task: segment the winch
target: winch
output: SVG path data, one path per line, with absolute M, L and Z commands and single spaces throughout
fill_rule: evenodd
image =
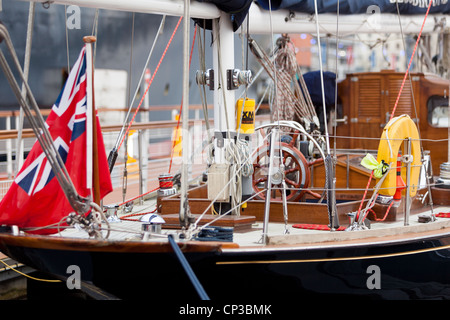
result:
M 165 222 L 165 220 L 159 215 L 155 213 L 149 213 L 147 214 L 146 214 L 140 218 L 140 222 L 142 222 L 142 231 L 151 233 L 155 233 L 160 234 L 161 232 L 162 226 Z
M 173 176 L 174 175 L 166 173 L 168 174 L 163 174 L 159 175 L 158 179 L 159 181 L 159 188 L 157 192 L 157 208 L 158 214 L 160 211 L 160 207 L 161 203 L 160 202 L 162 198 L 175 194 L 177 191 L 173 183 Z

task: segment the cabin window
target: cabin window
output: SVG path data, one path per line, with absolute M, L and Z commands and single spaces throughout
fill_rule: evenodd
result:
M 431 96 L 428 100 L 427 106 L 428 112 L 428 123 L 434 127 L 444 128 L 442 127 L 448 127 L 448 97 L 438 96 Z

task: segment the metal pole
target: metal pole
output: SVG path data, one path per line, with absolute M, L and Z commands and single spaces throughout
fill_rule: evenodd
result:
M 285 226 L 284 234 L 288 234 L 289 233 L 288 226 L 288 208 L 286 196 L 286 183 L 283 177 L 282 186 L 282 195 L 283 211 Z M 284 173 L 284 168 L 283 171 Z
M 230 138 L 230 133 L 236 129 L 235 118 L 235 94 L 233 90 L 227 90 L 226 70 L 234 69 L 234 35 L 228 14 L 223 13 L 220 19 L 214 20 L 213 27 L 213 55 L 214 77 L 214 129 L 216 137 L 215 142 L 215 163 L 226 163 L 225 156 L 226 147 Z
M 13 170 L 12 165 L 12 143 L 11 139 L 7 139 L 6 142 L 7 162 L 7 171 L 8 179 L 11 179 L 12 177 Z M 7 117 L 6 118 L 6 130 L 11 130 L 11 117 L 9 116 Z
M 202 301 L 203 300 L 210 300 L 209 297 L 198 279 L 189 263 L 179 247 L 173 238 L 173 235 L 168 235 L 168 239 L 170 244 L 183 268 L 198 294 Z
M 427 154 L 425 150 L 423 157 L 422 164 L 422 170 L 424 170 L 425 174 L 425 179 L 428 193 L 430 209 L 430 214 L 432 221 L 436 221 L 436 218 L 433 211 L 433 206 L 434 208 L 433 202 L 431 189 L 431 185 L 430 184 L 433 178 L 433 176 L 431 164 L 431 160 L 427 161 L 430 159 L 429 152 Z
M 28 81 L 29 69 L 30 65 L 30 61 L 32 42 L 33 28 L 34 24 L 35 2 L 30 2 L 29 9 L 28 22 L 27 29 L 26 46 L 25 50 L 24 67 L 23 72 L 25 81 Z M 16 166 L 15 171 L 17 175 L 23 163 L 23 149 L 22 132 L 23 128 L 24 112 L 22 107 L 20 107 L 19 115 L 19 119 L 17 128 L 18 132 L 18 136 L 16 142 Z M 26 98 L 26 89 L 24 84 L 22 84 L 22 95 L 25 100 Z
M 87 117 L 86 125 L 86 132 L 88 144 L 91 142 L 92 158 L 87 160 L 87 164 L 89 167 L 89 160 L 92 162 L 92 170 L 91 175 L 88 179 L 88 186 L 89 184 L 89 179 L 92 179 L 92 188 L 93 202 L 100 206 L 101 206 L 100 184 L 99 175 L 98 151 L 97 128 L 97 115 L 95 106 L 94 87 L 94 76 L 93 53 L 93 45 L 96 41 L 96 37 L 92 36 L 83 36 L 83 41 L 86 45 L 86 70 L 87 90 L 88 94 L 87 101 L 87 107 L 86 114 L 91 117 L 89 122 Z
M 273 168 L 273 164 L 275 149 L 275 143 L 279 142 L 278 135 L 278 129 L 274 128 L 271 134 L 272 134 L 270 144 L 269 166 L 267 183 L 267 187 L 265 201 L 265 209 L 263 227 L 263 231 L 262 240 L 264 244 L 268 244 L 268 228 L 270 211 L 271 193 L 271 180 Z
M 141 195 L 142 194 L 146 193 L 148 189 L 148 161 L 149 155 L 148 157 L 149 130 L 142 130 L 142 136 L 143 142 L 141 150 L 142 154 L 142 186 L 143 186 Z M 150 122 L 149 102 L 149 95 L 147 94 L 144 99 L 144 106 L 147 111 L 141 112 L 141 122 Z M 142 87 L 144 88 L 147 82 L 145 80 Z
M 324 125 L 327 150 L 327 154 L 330 154 L 330 149 L 329 138 L 327 122 L 326 109 L 325 97 L 324 88 L 323 72 L 322 57 L 321 51 L 322 51 L 320 39 L 319 26 L 319 22 L 317 4 L 317 0 L 314 1 L 315 7 L 316 31 L 317 33 L 317 41 L 319 60 L 320 74 L 322 98 L 323 109 Z
M 447 76 L 449 81 L 448 94 L 448 104 L 450 107 L 450 61 L 449 64 L 447 71 Z M 447 146 L 447 162 L 450 162 L 450 139 L 448 139 Z M 449 113 L 447 109 L 448 119 L 448 124 L 447 137 L 450 137 L 450 111 Z M 450 35 L 446 34 L 445 35 L 446 37 L 450 37 Z M 447 53 L 443 55 L 447 55 L 450 53 L 446 52 Z M 450 45 L 450 41 L 448 41 L 449 43 L 449 47 Z
M 241 199 L 233 199 L 236 195 L 231 185 L 226 181 L 229 179 L 235 179 L 235 176 L 231 177 L 231 165 L 235 164 L 231 162 L 227 158 L 227 151 L 232 141 L 236 134 L 235 103 L 235 91 L 227 87 L 227 70 L 234 70 L 234 35 L 230 18 L 228 14 L 222 13 L 220 19 L 213 20 L 213 58 L 214 82 L 214 167 L 211 167 L 210 172 L 220 167 L 216 176 L 223 175 L 214 185 L 214 188 L 218 190 L 224 190 L 223 194 L 225 199 L 220 200 L 225 202 L 229 200 L 230 205 L 235 201 L 241 201 Z M 216 198 L 212 191 L 208 196 L 209 200 Z M 211 185 L 211 178 L 208 185 Z
M 138 158 L 139 166 L 139 194 L 141 195 L 144 193 L 143 188 L 144 190 L 143 185 L 144 181 L 143 180 L 143 164 L 142 145 L 142 136 L 143 132 L 142 130 L 138 130 L 138 154 L 139 160 Z M 144 200 L 143 197 L 140 197 L 139 200 L 139 204 L 142 205 L 144 204 Z
M 406 169 L 406 194 L 405 203 L 406 209 L 405 207 L 404 221 L 404 225 L 407 226 L 409 225 L 410 209 L 411 204 L 410 189 L 410 175 L 412 158 L 411 151 L 411 138 L 407 138 L 407 149 L 406 156 L 404 160 L 406 163 L 407 168 Z
M 190 0 L 184 0 L 184 27 L 183 50 L 183 77 L 182 118 L 182 154 L 181 175 L 181 179 L 180 218 L 181 226 L 188 227 L 189 223 L 189 214 L 187 194 L 188 180 L 189 143 L 189 137 L 188 135 L 189 129 L 188 125 L 189 121 L 189 50 L 190 28 Z

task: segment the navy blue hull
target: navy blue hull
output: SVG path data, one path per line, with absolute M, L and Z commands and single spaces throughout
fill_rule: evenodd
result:
M 450 299 L 450 252 L 448 247 L 438 250 L 449 240 L 445 238 L 391 245 L 384 245 L 369 247 L 352 247 L 328 250 L 322 249 L 259 254 L 225 255 L 221 256 L 222 261 L 242 261 L 241 263 L 218 266 L 217 272 L 222 275 L 223 285 L 232 281 L 239 285 L 243 289 L 236 293 L 244 297 L 249 294 L 263 298 L 268 295 L 275 297 L 281 295 L 299 297 L 306 299 L 312 299 L 320 297 L 332 297 L 336 299 L 346 299 L 350 297 L 359 299 Z M 375 269 L 379 275 L 379 288 L 375 288 Z M 251 292 L 246 292 L 246 288 L 251 288 Z
M 324 298 L 345 299 L 450 299 L 450 235 L 441 235 L 433 238 L 419 239 L 397 243 L 386 243 L 373 245 L 300 249 L 282 249 L 253 251 L 249 250 L 231 249 L 222 251 L 213 250 L 206 252 L 186 252 L 185 255 L 208 295 L 213 300 L 220 301 L 232 297 L 240 300 L 249 298 L 276 299 L 280 297 L 310 299 Z M 75 265 L 80 267 L 82 280 L 95 286 L 121 299 L 143 299 L 150 296 L 165 297 L 180 291 L 180 298 L 191 297 L 193 301 L 199 299 L 197 294 L 173 252 L 160 252 L 156 253 L 125 251 L 115 252 L 109 249 L 104 251 L 75 249 L 68 246 L 66 250 L 56 249 L 32 248 L 9 244 L 0 234 L 0 250 L 11 257 L 38 270 L 55 275 L 63 279 L 71 275 L 67 270 L 68 266 Z

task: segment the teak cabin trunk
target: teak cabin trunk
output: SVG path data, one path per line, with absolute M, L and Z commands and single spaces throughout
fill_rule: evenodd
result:
M 337 129 L 337 139 L 336 143 L 338 148 L 377 150 L 379 142 L 384 126 L 388 122 L 398 96 L 405 74 L 391 70 L 385 70 L 380 72 L 357 73 L 347 74 L 346 78 L 338 84 L 338 95 L 342 110 L 338 113 L 341 118 L 346 118 L 346 122 L 339 122 Z M 402 114 L 408 114 L 417 125 L 422 139 L 448 139 L 447 115 L 449 87 L 449 81 L 434 75 L 419 73 L 412 73 L 406 79 L 394 116 L 398 116 Z M 422 144 L 424 151 L 430 150 L 434 174 L 439 174 L 440 163 L 448 161 L 448 143 L 444 141 L 436 142 L 424 140 Z

